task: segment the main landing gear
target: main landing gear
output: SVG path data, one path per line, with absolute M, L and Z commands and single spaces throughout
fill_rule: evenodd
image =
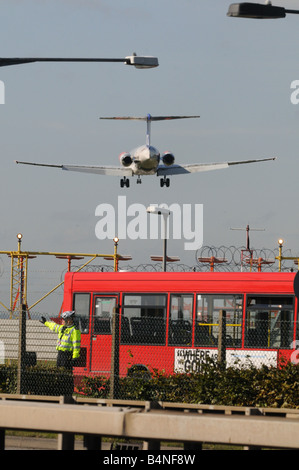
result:
M 125 187 L 129 188 L 130 184 L 130 182 L 128 178 L 124 177 L 120 179 L 120 184 L 121 188 Z
M 121 177 L 120 184 L 121 188 L 125 187 L 129 188 L 130 186 L 130 182 L 128 178 L 127 177 L 123 177 L 122 179 Z M 142 182 L 140 175 L 138 175 L 137 180 L 137 184 L 141 184 Z
M 160 181 L 160 186 L 163 187 L 165 185 L 167 187 L 171 186 L 170 185 L 170 179 L 165 176 L 163 177 L 165 178 L 161 178 Z
M 120 179 L 120 187 L 122 188 L 126 187 L 129 188 L 130 186 L 130 180 L 126 177 L 124 177 Z M 165 176 L 164 177 L 160 179 L 160 186 L 163 187 L 165 186 L 168 187 L 170 186 L 170 179 Z M 142 182 L 141 178 L 138 174 L 137 180 L 137 184 L 141 184 Z

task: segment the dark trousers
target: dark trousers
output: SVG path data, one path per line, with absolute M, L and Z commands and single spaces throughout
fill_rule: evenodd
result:
M 73 370 L 72 357 L 72 353 L 67 351 L 58 351 L 57 360 L 57 367 L 65 369 L 65 373 L 61 375 L 61 382 L 59 386 L 60 390 L 60 395 L 68 396 L 72 396 L 74 389 L 74 384 L 72 370 Z
M 63 367 L 68 370 L 72 370 L 73 366 L 72 361 L 72 353 L 69 351 L 62 351 L 58 350 L 57 361 L 57 367 Z

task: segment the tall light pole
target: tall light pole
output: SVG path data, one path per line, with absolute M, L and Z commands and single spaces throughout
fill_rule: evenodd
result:
M 281 272 L 281 268 L 282 256 L 282 249 L 284 241 L 281 237 L 278 241 L 279 249 L 279 254 L 278 258 L 279 266 L 279 272 Z
M 114 271 L 118 271 L 118 260 L 117 255 L 118 241 L 119 241 L 118 237 L 114 237 L 113 242 L 114 240 Z
M 122 58 L 58 58 L 49 58 L 35 57 L 13 58 L 0 58 L 0 67 L 14 65 L 38 62 L 101 62 L 121 62 L 127 65 L 131 65 L 139 69 L 144 69 L 157 67 L 159 65 L 157 57 L 151 56 L 139 56 L 136 54 Z
M 291 257 L 283 256 L 282 253 L 282 249 L 284 242 L 284 241 L 281 237 L 278 241 L 279 249 L 279 255 L 274 259 L 277 259 L 279 263 L 279 272 L 281 272 L 282 264 L 282 260 L 293 260 L 295 264 L 297 264 L 298 265 L 298 269 L 299 271 L 299 257 Z
M 19 324 L 18 347 L 18 359 L 17 382 L 17 393 L 20 394 L 24 393 L 24 379 L 26 360 L 26 304 L 24 298 L 24 259 L 21 255 L 21 248 L 22 234 L 18 232 L 17 236 L 18 244 L 18 264 L 20 277 L 19 282 L 19 302 L 20 306 L 19 315 Z
M 163 235 L 163 271 L 166 272 L 167 249 L 167 219 L 171 212 L 169 209 L 163 208 L 159 208 L 161 207 L 151 205 L 147 208 L 147 212 L 150 213 L 160 215 L 164 216 L 163 217 L 163 224 L 164 228 Z

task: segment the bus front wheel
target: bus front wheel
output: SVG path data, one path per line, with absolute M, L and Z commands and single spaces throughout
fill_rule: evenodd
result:
M 129 368 L 127 374 L 128 377 L 135 378 L 139 378 L 143 379 L 147 381 L 151 379 L 151 374 L 149 370 L 145 365 L 141 364 L 135 364 Z

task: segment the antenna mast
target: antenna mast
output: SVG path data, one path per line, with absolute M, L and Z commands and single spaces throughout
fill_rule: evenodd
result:
M 231 228 L 231 230 L 246 230 L 246 249 L 242 249 L 241 252 L 241 272 L 243 269 L 243 264 L 244 262 L 248 264 L 249 262 L 250 266 L 250 271 L 252 267 L 253 256 L 253 252 L 250 247 L 249 231 L 251 230 L 256 231 L 265 231 L 265 229 L 250 229 L 249 225 L 247 225 L 245 229 L 243 228 Z

